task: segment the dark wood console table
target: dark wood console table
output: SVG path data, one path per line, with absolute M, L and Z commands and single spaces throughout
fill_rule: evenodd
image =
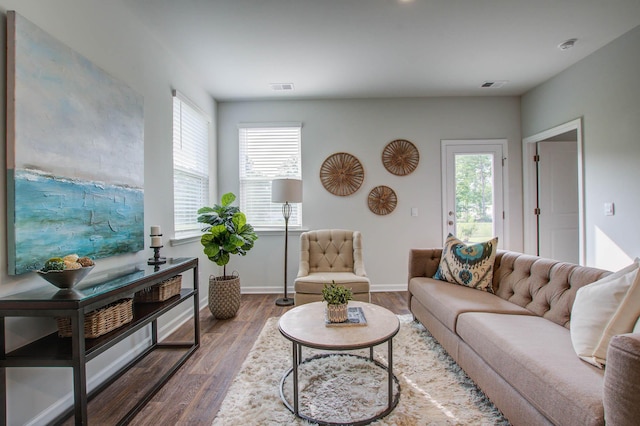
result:
M 57 290 L 53 285 L 0 298 L 0 328 L 2 335 L 0 342 L 0 371 L 1 393 L 0 424 L 7 424 L 7 406 L 6 367 L 69 367 L 73 368 L 74 406 L 54 421 L 59 423 L 73 413 L 77 425 L 88 425 L 87 401 L 104 389 L 140 360 L 157 348 L 181 349 L 186 351 L 171 368 L 157 380 L 155 384 L 121 420 L 119 424 L 126 424 L 131 420 L 195 351 L 199 346 L 198 258 L 177 258 L 168 260 L 166 264 L 153 266 L 145 264 L 129 265 L 124 272 L 105 274 L 105 279 L 96 274 L 97 281 L 90 281 L 91 275 L 72 290 Z M 179 294 L 163 302 L 153 303 L 134 303 L 132 322 L 97 338 L 84 339 L 84 324 L 85 314 L 120 299 L 131 297 L 138 291 L 189 270 L 193 270 L 193 288 L 182 288 Z M 151 345 L 96 389 L 87 394 L 86 363 L 135 332 L 151 323 Z M 53 333 L 7 353 L 5 337 L 5 317 L 71 317 L 72 338 L 61 338 Z M 193 303 L 193 319 L 194 337 L 193 342 L 167 343 L 158 342 L 157 318 L 190 298 Z

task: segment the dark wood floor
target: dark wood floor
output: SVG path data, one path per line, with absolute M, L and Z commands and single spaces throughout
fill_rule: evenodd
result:
M 236 317 L 228 320 L 215 320 L 207 308 L 200 311 L 201 346 L 183 366 L 132 421 L 131 425 L 210 425 L 217 413 L 229 387 L 241 366 L 263 326 L 268 318 L 281 315 L 291 308 L 275 306 L 276 295 L 242 295 L 241 307 Z M 149 383 L 146 377 L 158 377 L 179 353 L 175 351 L 157 349 L 89 403 L 89 421 L 91 425 L 114 425 L 138 400 L 138 396 Z M 372 302 L 385 307 L 397 314 L 408 314 L 407 292 L 372 292 Z M 185 325 L 166 340 L 185 341 L 194 338 L 189 325 Z M 64 425 L 73 425 L 73 419 L 69 419 Z

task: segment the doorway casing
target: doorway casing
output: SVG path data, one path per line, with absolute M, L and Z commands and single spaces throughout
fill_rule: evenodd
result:
M 586 265 L 585 234 L 584 189 L 584 167 L 583 150 L 582 117 L 566 123 L 527 137 L 523 139 L 523 191 L 524 211 L 523 215 L 524 233 L 524 252 L 530 254 L 536 255 L 538 242 L 537 235 L 537 218 L 535 212 L 537 205 L 537 178 L 536 165 L 534 159 L 537 143 L 574 130 L 577 136 L 577 161 L 578 183 L 578 220 L 579 260 L 581 265 Z

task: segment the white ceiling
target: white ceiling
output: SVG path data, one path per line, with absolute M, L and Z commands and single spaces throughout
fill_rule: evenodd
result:
M 191 68 L 214 98 L 221 100 L 259 99 L 293 99 L 505 95 L 520 95 L 544 81 L 640 24 L 640 0 L 265 0 L 122 0 L 165 47 Z M 292 92 L 272 91 L 269 83 L 293 83 L 295 88 Z M 479 88 L 486 80 L 508 80 L 502 88 Z M 579 40 L 573 49 L 561 51 L 556 46 L 571 37 Z

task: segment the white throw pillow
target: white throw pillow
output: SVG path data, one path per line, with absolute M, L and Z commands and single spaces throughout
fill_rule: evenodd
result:
M 574 349 L 580 358 L 602 369 L 606 363 L 606 354 L 609 342 L 614 335 L 632 332 L 640 314 L 640 278 L 639 269 L 640 259 L 635 258 L 634 263 L 623 269 L 600 280 L 579 289 L 572 307 L 570 329 L 571 338 Z

